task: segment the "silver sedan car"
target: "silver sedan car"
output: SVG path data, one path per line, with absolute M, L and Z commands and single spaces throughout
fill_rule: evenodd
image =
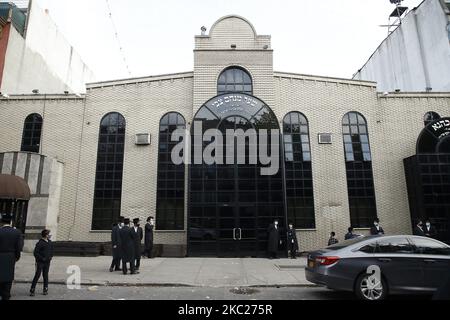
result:
M 306 279 L 313 283 L 325 286 L 332 289 L 354 292 L 360 298 L 366 300 L 382 300 L 389 294 L 432 294 L 450 277 L 450 246 L 436 240 L 419 236 L 401 235 L 395 236 L 377 236 L 361 237 L 344 241 L 321 250 L 311 252 L 308 256 L 306 271 Z

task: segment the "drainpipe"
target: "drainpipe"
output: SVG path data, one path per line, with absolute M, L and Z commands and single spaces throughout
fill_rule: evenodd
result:
M 413 13 L 417 37 L 419 42 L 419 46 L 421 59 L 421 63 L 423 70 L 425 78 L 425 91 L 430 91 L 432 90 L 430 81 L 430 77 L 429 72 L 426 61 L 426 55 L 425 50 L 423 44 L 423 38 L 419 30 L 417 15 L 417 11 L 415 9 Z

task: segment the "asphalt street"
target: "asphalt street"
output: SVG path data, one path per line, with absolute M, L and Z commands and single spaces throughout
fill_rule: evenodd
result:
M 130 286 L 82 286 L 81 289 L 74 289 L 70 290 L 64 285 L 50 285 L 48 296 L 43 296 L 42 291 L 41 284 L 38 284 L 35 297 L 29 297 L 29 284 L 20 283 L 16 283 L 13 288 L 12 292 L 14 300 L 26 300 L 30 299 L 37 300 L 350 300 L 355 298 L 352 293 L 334 291 L 319 287 L 225 287 L 166 287 L 148 286 L 144 287 Z M 391 297 L 391 299 L 430 299 L 427 297 L 407 296 L 409 297 Z

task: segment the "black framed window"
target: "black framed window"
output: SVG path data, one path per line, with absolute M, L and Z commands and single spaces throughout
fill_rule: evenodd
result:
M 309 130 L 308 122 L 305 116 L 298 112 L 290 112 L 284 117 L 283 124 L 284 155 L 285 163 L 286 189 L 286 193 L 288 220 L 293 222 L 296 228 L 315 228 L 315 221 L 311 156 Z
M 229 67 L 223 71 L 220 75 L 218 79 L 217 88 L 217 95 L 222 94 L 230 92 L 240 92 L 252 95 L 253 90 L 252 87 L 252 81 L 251 77 L 248 72 L 241 68 L 237 67 Z
M 184 207 L 185 173 L 185 165 L 181 164 L 177 165 L 172 162 L 171 157 L 171 153 L 173 148 L 179 141 L 171 141 L 171 134 L 177 129 L 185 129 L 185 119 L 181 114 L 174 112 L 170 112 L 162 117 L 160 121 L 159 132 L 158 170 L 157 181 L 156 223 L 157 230 L 184 230 Z
M 430 123 L 441 118 L 439 114 L 435 112 L 431 111 L 425 113 L 424 118 L 424 125 L 426 126 Z
M 39 153 L 42 128 L 43 120 L 40 114 L 34 113 L 27 116 L 24 122 L 23 134 L 22 136 L 21 151 L 32 152 Z
M 114 112 L 106 115 L 102 118 L 100 125 L 96 168 L 95 187 L 94 196 L 93 211 L 92 230 L 107 230 L 111 229 L 112 224 L 120 216 L 121 204 L 122 182 L 124 155 L 125 133 L 126 125 L 125 118 L 119 113 Z
M 369 227 L 377 215 L 372 166 L 372 162 L 367 125 L 365 118 L 360 114 L 356 112 L 350 112 L 343 116 L 342 124 L 343 128 L 343 137 L 345 154 L 347 182 L 349 201 L 351 223 L 353 227 Z

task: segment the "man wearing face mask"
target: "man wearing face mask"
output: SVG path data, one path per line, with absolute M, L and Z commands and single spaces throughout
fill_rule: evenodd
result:
M 121 271 L 120 265 L 121 259 L 121 249 L 120 234 L 120 230 L 123 226 L 123 223 L 124 217 L 120 216 L 117 224 L 113 226 L 111 234 L 112 250 L 113 259 L 109 270 L 110 272 L 117 271 Z
M 288 248 L 291 259 L 296 259 L 297 252 L 299 248 L 298 246 L 298 242 L 295 228 L 293 227 L 293 223 L 289 223 L 289 228 L 287 234 Z
M 10 292 L 11 292 L 12 283 L 14 279 L 15 267 L 16 262 L 20 259 L 21 253 L 23 246 L 23 238 L 21 232 L 11 226 L 12 215 L 8 213 L 1 213 L 0 228 L 0 295 L 2 300 L 9 300 L 11 296 Z
M 384 235 L 384 231 L 382 227 L 381 227 L 379 223 L 379 219 L 375 217 L 373 225 L 370 230 L 370 234 L 373 235 Z
M 153 216 L 147 217 L 147 221 L 145 227 L 145 238 L 144 243 L 145 247 L 144 254 L 147 258 L 152 258 L 153 238 L 154 220 Z
M 268 253 L 269 259 L 277 259 L 278 246 L 281 244 L 280 235 L 280 230 L 279 223 L 277 219 L 275 219 L 273 224 L 270 224 L 267 231 L 268 233 Z
M 426 237 L 434 238 L 436 236 L 437 232 L 435 227 L 431 225 L 431 223 L 429 219 L 426 220 L 426 221 L 424 233 Z
M 414 231 L 413 234 L 417 236 L 425 236 L 425 234 L 423 228 L 423 224 L 421 220 L 419 220 L 415 228 L 414 227 Z
M 34 278 L 31 287 L 30 292 L 30 296 L 35 296 L 35 288 L 38 281 L 42 273 L 44 281 L 43 295 L 48 295 L 48 276 L 50 265 L 53 255 L 53 245 L 50 239 L 51 237 L 50 230 L 44 229 L 41 233 L 41 239 L 37 243 L 34 250 L 34 254 L 36 262 L 36 270 Z

